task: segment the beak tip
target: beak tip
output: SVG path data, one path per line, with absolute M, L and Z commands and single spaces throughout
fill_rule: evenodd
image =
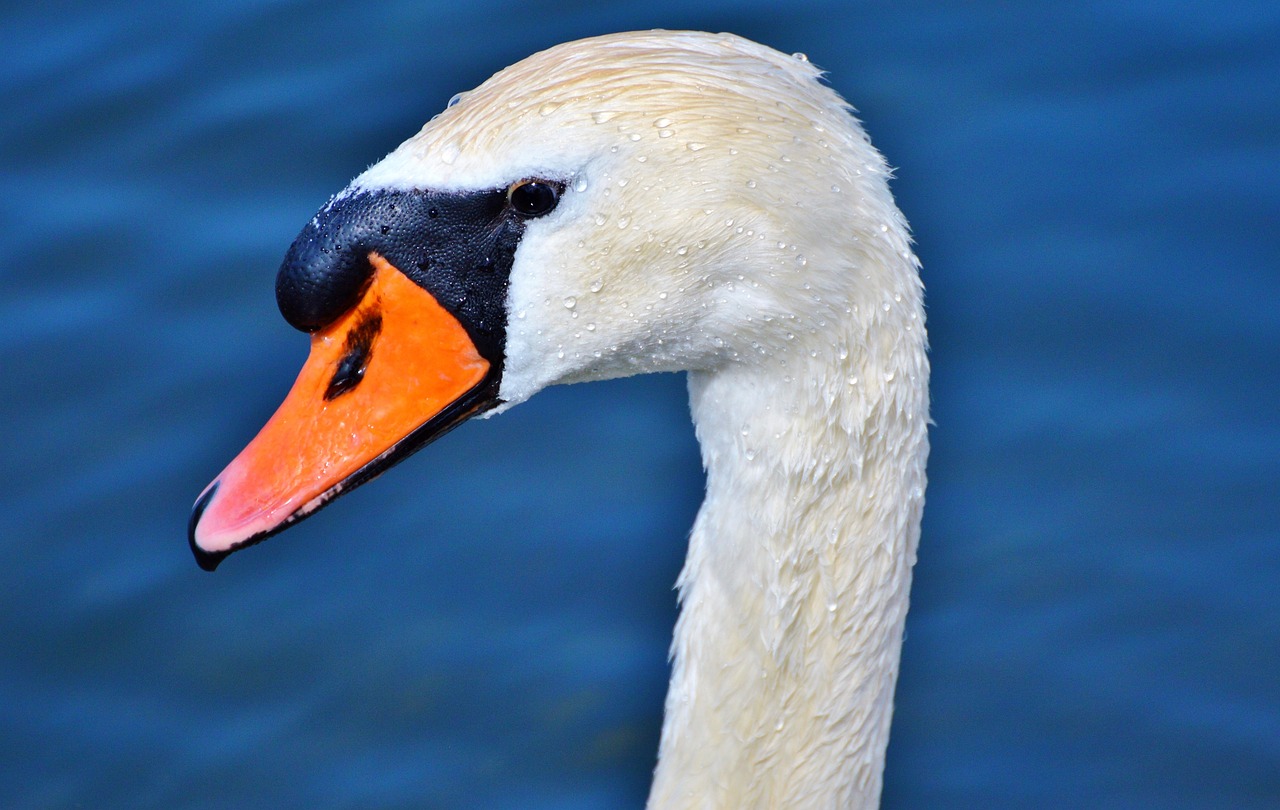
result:
M 214 572 L 222 560 L 228 555 L 225 553 L 210 553 L 200 548 L 192 540 L 191 547 L 198 565 L 203 570 L 209 572 Z
M 190 547 L 200 568 L 210 572 L 214 571 L 223 559 L 228 556 L 229 552 L 211 552 L 201 547 L 196 538 L 197 528 L 203 514 L 218 489 L 219 482 L 214 482 L 197 500 L 193 507 L 188 526 L 188 535 Z

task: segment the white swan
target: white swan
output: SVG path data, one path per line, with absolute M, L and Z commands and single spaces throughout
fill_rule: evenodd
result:
M 649 808 L 854 808 L 877 806 L 925 485 L 928 362 L 921 286 L 905 222 L 890 196 L 886 164 L 814 65 L 734 36 L 648 31 L 563 44 L 519 62 L 465 95 L 331 201 L 300 235 L 280 271 L 277 297 L 288 321 L 314 333 L 312 354 L 280 412 L 196 502 L 190 542 L 204 567 L 291 524 L 474 413 L 513 406 L 550 384 L 685 369 L 708 485 L 679 582 L 682 610 L 672 646 L 674 668 Z

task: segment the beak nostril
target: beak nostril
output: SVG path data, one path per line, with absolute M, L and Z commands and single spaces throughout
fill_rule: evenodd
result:
M 375 308 L 365 314 L 356 327 L 349 332 L 346 338 L 343 355 L 328 385 L 324 395 L 325 401 L 330 401 L 352 390 L 362 382 L 367 367 L 372 357 L 373 345 L 382 328 L 382 314 Z

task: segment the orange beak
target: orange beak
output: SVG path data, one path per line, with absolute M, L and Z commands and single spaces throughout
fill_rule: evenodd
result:
M 262 540 L 308 516 L 337 495 L 367 481 L 475 413 L 488 409 L 496 400 L 490 362 L 482 357 L 463 325 L 425 289 L 412 281 L 376 251 L 368 254 L 373 273 L 354 307 L 313 336 L 309 357 L 286 399 L 262 430 L 198 498 L 189 527 L 190 543 L 201 567 L 211 571 L 230 552 Z

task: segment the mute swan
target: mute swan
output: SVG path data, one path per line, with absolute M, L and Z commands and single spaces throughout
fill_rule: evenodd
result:
M 732 35 L 657 31 L 606 36 L 557 46 L 509 67 L 453 102 L 419 132 L 337 194 L 304 229 L 280 268 L 276 294 L 286 320 L 313 335 L 310 358 L 277 414 L 195 503 L 189 532 L 198 562 L 211 571 L 228 553 L 267 538 L 385 469 L 470 416 L 509 409 L 548 385 L 684 369 L 708 484 L 678 583 L 682 609 L 672 644 L 673 670 L 649 808 L 857 808 L 877 806 L 925 485 L 928 362 L 920 280 L 906 225 L 888 190 L 889 171 L 846 105 L 802 55 L 788 56 Z

